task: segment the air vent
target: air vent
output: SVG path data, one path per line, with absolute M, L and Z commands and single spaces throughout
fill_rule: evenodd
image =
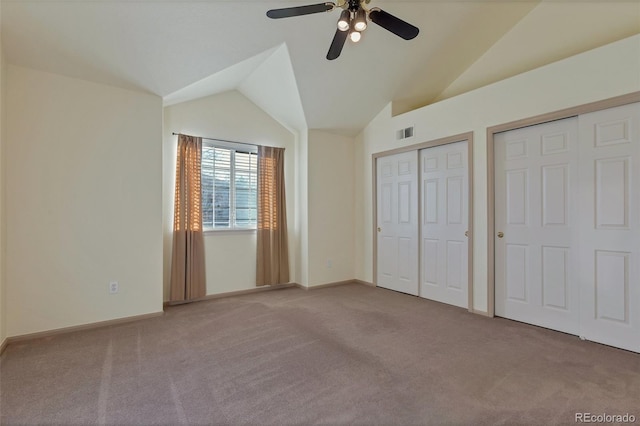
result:
M 396 140 L 400 140 L 413 137 L 414 135 L 414 126 L 411 126 L 406 128 L 397 130 L 396 133 Z

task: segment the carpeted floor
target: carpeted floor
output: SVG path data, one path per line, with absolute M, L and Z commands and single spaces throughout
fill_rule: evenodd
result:
M 632 413 L 640 423 L 640 355 L 580 340 L 575 337 L 502 319 L 492 319 L 470 314 L 464 310 L 386 290 L 355 284 L 309 291 L 291 288 L 168 308 L 165 316 L 137 322 L 10 345 L 0 361 L 0 408 L 2 424 L 61 424 L 154 425 L 210 424 L 231 425 L 340 424 L 385 425 L 442 424 L 574 424 L 576 412 L 619 414 Z

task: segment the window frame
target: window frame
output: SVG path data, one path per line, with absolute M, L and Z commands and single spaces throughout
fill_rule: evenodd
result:
M 255 189 L 256 195 L 256 211 L 257 209 L 257 195 L 258 185 L 257 181 L 258 175 L 258 146 L 253 144 L 237 143 L 227 141 L 212 139 L 203 139 L 202 144 L 203 149 L 208 148 L 214 149 L 216 148 L 230 150 L 229 185 L 229 227 L 223 228 L 215 228 L 215 212 L 214 214 L 214 227 L 208 227 L 203 223 L 203 234 L 234 233 L 255 233 L 257 230 L 257 215 L 254 227 L 237 227 L 235 223 L 236 215 L 236 181 L 235 183 L 236 170 L 235 157 L 237 152 L 243 153 L 256 154 L 256 185 Z M 214 178 L 214 191 L 213 195 L 215 200 L 215 175 Z M 204 186 L 202 186 L 201 193 L 204 189 Z M 215 205 L 211 207 L 215 210 Z M 202 199 L 204 203 L 204 197 Z

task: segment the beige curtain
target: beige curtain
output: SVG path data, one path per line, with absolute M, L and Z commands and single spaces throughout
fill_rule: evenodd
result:
M 188 301 L 202 297 L 206 295 L 204 252 L 204 244 L 202 228 L 201 179 L 201 163 L 202 139 L 181 134 L 178 138 L 178 148 L 176 166 L 176 180 L 174 214 L 170 299 L 171 303 Z
M 289 264 L 287 230 L 285 189 L 284 174 L 284 149 L 271 147 L 259 146 L 258 151 L 258 208 L 257 231 L 257 258 L 256 281 L 257 286 L 287 283 L 289 282 Z

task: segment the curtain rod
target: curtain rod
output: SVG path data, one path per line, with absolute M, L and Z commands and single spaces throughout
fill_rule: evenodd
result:
M 228 140 L 216 138 L 201 137 L 201 139 L 211 140 L 225 142 L 237 144 L 239 144 L 251 146 L 259 146 L 261 145 L 242 142 Z M 172 135 L 180 135 L 180 133 L 172 132 Z M 193 135 L 189 135 L 187 136 L 192 136 L 193 138 Z

